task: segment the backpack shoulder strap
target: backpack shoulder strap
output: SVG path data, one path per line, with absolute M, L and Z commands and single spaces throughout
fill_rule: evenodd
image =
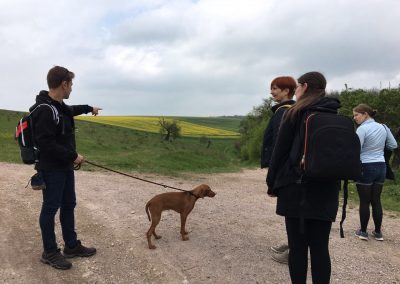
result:
M 276 110 L 275 112 L 282 108 L 286 108 L 287 109 L 291 107 L 293 105 L 288 104 L 284 104 L 286 105 L 279 106 Z
M 54 122 L 55 120 L 56 125 L 58 125 L 60 120 L 59 113 L 57 109 L 54 105 L 50 104 L 43 103 L 38 105 L 30 112 L 29 116 L 30 115 L 36 110 L 40 107 L 42 106 L 46 106 L 50 108 L 52 112 L 53 118 Z

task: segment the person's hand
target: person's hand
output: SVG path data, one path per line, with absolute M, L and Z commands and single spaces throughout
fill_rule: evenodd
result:
M 267 194 L 268 196 L 274 198 L 278 196 L 272 192 L 274 191 L 269 187 L 267 185 Z
M 91 115 L 97 116 L 98 115 L 100 110 L 102 110 L 102 108 L 98 107 L 93 107 L 93 109 L 91 113 L 93 114 Z
M 83 163 L 84 161 L 84 157 L 82 155 L 78 154 L 78 155 L 74 162 L 75 165 L 79 165 Z

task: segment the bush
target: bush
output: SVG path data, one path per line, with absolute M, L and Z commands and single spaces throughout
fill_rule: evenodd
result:
M 264 131 L 272 114 L 271 108 L 272 104 L 272 99 L 265 99 L 262 105 L 253 108 L 252 112 L 249 113 L 241 122 L 239 131 L 241 135 L 240 140 L 238 145 L 240 148 L 240 156 L 242 160 L 246 160 L 254 162 L 258 162 L 260 160 L 260 156 Z

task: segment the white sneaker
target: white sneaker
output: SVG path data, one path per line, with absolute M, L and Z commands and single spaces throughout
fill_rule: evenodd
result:
M 283 245 L 279 245 L 270 247 L 271 250 L 275 253 L 279 254 L 283 253 L 289 249 L 288 245 L 286 244 L 281 244 Z
M 277 262 L 284 264 L 288 264 L 289 253 L 289 249 L 288 249 L 281 253 L 273 253 L 271 256 L 272 259 Z

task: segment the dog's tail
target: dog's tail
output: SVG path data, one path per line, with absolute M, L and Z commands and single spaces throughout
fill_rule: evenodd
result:
M 145 207 L 145 210 L 147 214 L 149 221 L 151 221 L 150 215 L 149 214 L 149 210 L 148 209 L 150 205 L 150 202 L 148 202 Z

